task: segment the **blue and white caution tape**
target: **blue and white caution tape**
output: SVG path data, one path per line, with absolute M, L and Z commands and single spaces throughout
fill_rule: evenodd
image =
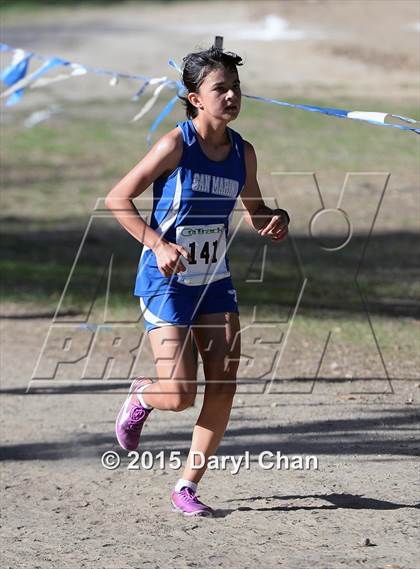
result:
M 131 98 L 137 102 L 148 86 L 157 86 L 152 96 L 132 120 L 137 121 L 151 110 L 162 91 L 166 88 L 178 88 L 178 82 L 164 77 L 149 77 L 137 74 L 130 74 L 85 66 L 56 57 L 50 58 L 20 49 L 16 49 L 6 44 L 0 43 L 0 52 L 10 51 L 14 53 L 11 63 L 0 73 L 0 80 L 8 87 L 0 94 L 0 98 L 6 99 L 6 106 L 14 105 L 22 99 L 25 89 L 30 88 L 44 87 L 48 84 L 91 73 L 110 76 L 110 86 L 115 87 L 119 82 L 121 78 L 138 81 L 142 81 L 142 85 Z M 53 77 L 46 78 L 41 76 L 52 69 L 61 65 L 71 69 L 70 73 L 61 73 Z M 31 60 L 41 61 L 41 65 L 33 72 L 27 76 L 28 69 Z
M 322 107 L 291 103 L 270 98 L 263 97 L 244 94 L 243 97 L 277 105 L 309 111 L 342 118 L 362 121 L 379 126 L 386 126 L 415 132 L 420 135 L 420 122 L 414 119 L 388 113 L 357 111 L 349 111 L 341 109 L 327 108 Z M 391 123 L 385 120 L 387 116 L 410 124 L 419 124 L 419 127 L 415 127 L 404 125 Z M 177 70 L 179 74 L 182 74 L 182 70 L 174 60 L 170 59 L 167 63 Z
M 70 62 L 54 57 L 44 62 L 39 68 L 29 75 L 25 77 L 27 66 L 21 66 L 18 71 L 17 68 L 24 60 L 20 61 L 13 67 L 6 68 L 0 77 L 6 84 L 9 83 L 10 87 L 1 93 L 0 98 L 8 98 L 5 104 L 9 106 L 18 102 L 22 98 L 25 88 L 32 84 L 36 86 L 36 81 L 46 72 L 55 67 L 62 66 L 66 66 L 70 64 Z
M 179 96 L 178 94 L 172 98 L 167 104 L 155 120 L 149 130 L 149 133 L 147 137 L 147 141 L 149 148 L 152 142 L 151 137 L 152 133 L 156 130 L 158 126 L 162 121 L 172 110 L 174 106 L 179 100 Z
M 23 53 L 28 61 L 32 59 L 46 62 L 52 59 L 32 52 L 27 52 L 21 49 L 15 48 L 3 43 L 0 43 L 0 52 L 13 52 L 15 54 L 11 63 L 0 75 L 0 79 L 4 82 L 3 75 L 7 73 L 11 75 L 12 82 L 6 84 L 11 85 L 26 75 L 26 68 L 20 75 L 18 70 L 11 72 L 18 62 L 15 58 L 21 58 Z M 120 78 L 125 79 L 148 81 L 151 78 L 146 76 L 137 74 L 129 74 L 122 72 L 117 72 L 100 68 L 96 68 L 70 62 L 66 62 L 66 64 L 74 65 L 83 69 L 87 72 L 111 77 L 110 84 L 115 86 Z M 19 52 L 19 56 L 17 57 L 17 52 Z
M 0 43 L 0 52 L 10 51 L 14 53 L 11 63 L 0 73 L 0 79 L 8 88 L 0 94 L 0 98 L 6 99 L 6 106 L 12 106 L 20 101 L 27 87 L 32 88 L 43 87 L 48 84 L 91 73 L 110 76 L 110 86 L 115 87 L 121 78 L 143 82 L 141 86 L 132 97 L 132 101 L 138 101 L 149 86 L 157 85 L 151 97 L 133 118 L 132 122 L 140 120 L 153 108 L 159 96 L 166 88 L 176 90 L 178 94 L 169 101 L 150 127 L 147 140 L 150 147 L 151 141 L 151 136 L 165 117 L 170 113 L 181 95 L 185 93 L 185 88 L 181 80 L 170 80 L 166 77 L 148 77 L 136 74 L 130 74 L 103 69 L 90 67 L 55 57 L 49 58 L 24 50 L 11 47 L 6 44 Z M 414 119 L 388 113 L 357 111 L 353 111 L 292 103 L 269 98 L 244 94 L 244 97 L 267 103 L 333 116 L 340 118 L 362 121 L 370 124 L 395 128 L 420 134 L 420 123 Z M 60 66 L 70 69 L 69 73 L 62 73 L 50 78 L 41 77 L 48 71 Z M 42 64 L 31 74 L 27 75 L 31 59 L 41 60 Z M 181 75 L 182 70 L 174 60 L 170 59 L 168 63 Z M 395 124 L 388 119 L 395 119 L 406 124 Z
M 349 119 L 367 122 L 379 126 L 391 127 L 414 132 L 420 134 L 420 122 L 414 119 L 388 113 L 342 110 L 344 109 L 327 108 L 286 102 L 264 97 L 248 95 L 242 95 L 247 98 L 293 108 L 319 113 L 344 119 Z M 395 124 L 387 121 L 387 116 L 407 123 L 407 125 Z M 418 127 L 409 126 L 409 124 L 415 124 L 419 124 Z

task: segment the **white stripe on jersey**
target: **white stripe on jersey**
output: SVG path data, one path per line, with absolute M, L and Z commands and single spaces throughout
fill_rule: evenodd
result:
M 159 226 L 155 230 L 159 235 L 163 235 L 175 222 L 180 207 L 182 192 L 181 173 L 180 169 L 177 174 L 176 182 L 176 186 L 172 202 L 170 207 L 166 215 Z M 146 251 L 150 249 L 147 245 L 143 245 L 143 248 L 140 260 Z

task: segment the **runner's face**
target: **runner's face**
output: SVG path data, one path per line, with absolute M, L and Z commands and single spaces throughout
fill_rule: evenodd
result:
M 237 71 L 222 67 L 214 70 L 207 74 L 199 89 L 198 93 L 190 94 L 192 101 L 198 108 L 200 113 L 204 113 L 216 118 L 223 119 L 226 123 L 236 119 L 240 111 L 241 103 L 241 93 L 240 82 Z

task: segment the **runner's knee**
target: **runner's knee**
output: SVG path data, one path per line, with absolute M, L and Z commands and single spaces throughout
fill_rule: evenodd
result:
M 195 393 L 174 393 L 169 396 L 170 404 L 170 409 L 177 412 L 182 411 L 194 405 L 195 399 Z

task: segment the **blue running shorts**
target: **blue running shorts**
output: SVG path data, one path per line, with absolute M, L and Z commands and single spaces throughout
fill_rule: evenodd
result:
M 232 279 L 228 277 L 207 285 L 189 286 L 177 283 L 176 290 L 164 291 L 160 291 L 152 296 L 140 297 L 140 304 L 144 319 L 145 327 L 147 332 L 159 327 L 171 325 L 184 326 L 191 326 L 197 317 L 204 314 L 232 312 L 239 313 L 236 292 L 233 285 Z

